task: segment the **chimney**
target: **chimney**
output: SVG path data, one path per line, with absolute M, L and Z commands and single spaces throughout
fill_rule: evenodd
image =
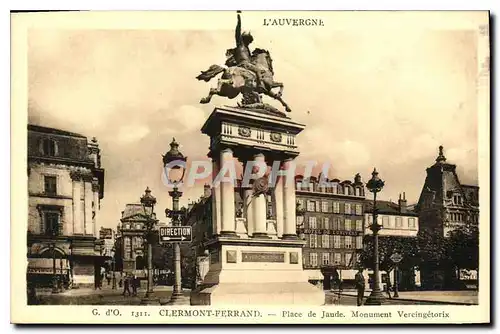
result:
M 210 197 L 211 195 L 211 188 L 209 184 L 205 184 L 204 187 L 204 195 L 202 195 L 206 198 Z
M 400 193 L 398 203 L 399 206 L 399 209 L 400 213 L 406 213 L 407 211 L 407 201 L 405 197 L 405 192 L 403 192 L 402 198 Z

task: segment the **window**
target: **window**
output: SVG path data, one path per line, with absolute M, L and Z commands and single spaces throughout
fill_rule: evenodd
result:
M 324 217 L 323 222 L 324 226 L 322 227 L 327 230 L 330 229 L 329 223 L 329 219 L 328 217 Z
M 303 227 L 304 221 L 304 216 L 298 216 L 296 217 L 297 225 L 297 226 L 302 227 Z
M 355 214 L 357 215 L 361 215 L 363 214 L 362 205 L 360 204 L 356 204 L 355 210 Z
M 351 249 L 352 247 L 353 249 L 352 241 L 352 237 L 350 236 L 345 236 L 345 248 Z
M 387 216 L 383 216 L 382 219 L 382 224 L 384 228 L 389 228 L 389 217 Z
M 351 220 L 349 219 L 345 219 L 345 229 L 346 231 L 350 231 L 352 228 L 351 224 Z
M 344 195 L 349 195 L 350 191 L 349 186 L 345 186 L 344 189 Z
M 56 195 L 57 193 L 57 178 L 54 176 L 45 176 L 44 178 L 45 190 L 45 194 L 50 195 Z
M 338 230 L 344 230 L 344 223 L 342 219 L 340 218 L 338 218 L 337 222 L 338 222 L 337 226 Z
M 340 213 L 340 203 L 338 202 L 333 202 L 333 212 L 336 213 Z
M 323 235 L 321 236 L 322 240 L 322 248 L 328 248 L 330 247 L 329 242 L 329 235 Z
M 311 253 L 310 252 L 309 257 L 310 266 L 315 267 L 317 267 L 318 263 L 318 260 L 317 253 Z
M 296 184 L 296 188 L 297 190 L 301 190 L 302 186 L 302 181 L 297 181 Z
M 330 258 L 329 253 L 322 253 L 322 264 L 324 265 L 328 265 L 330 262 Z
M 317 235 L 315 234 L 311 234 L 309 235 L 310 241 L 310 248 L 317 248 Z
M 341 264 L 341 253 L 334 253 L 334 264 Z
M 462 203 L 462 199 L 460 195 L 458 194 L 456 195 L 454 195 L 453 198 L 453 204 L 456 205 L 461 205 Z
M 363 247 L 363 237 L 361 236 L 356 236 L 356 249 L 362 249 Z
M 310 200 L 308 200 L 307 203 L 307 211 L 311 211 L 311 212 L 315 211 L 315 202 Z
M 44 139 L 42 144 L 43 154 L 46 155 L 51 156 L 55 156 L 56 154 L 57 149 L 55 141 L 51 139 Z
M 344 248 L 345 246 L 345 240 L 344 236 L 340 236 L 340 248 Z
M 44 212 L 44 232 L 46 235 L 53 236 L 57 236 L 61 234 L 59 220 L 60 216 L 59 213 L 55 212 Z
M 136 224 L 135 228 L 139 230 L 141 229 L 141 224 Z
M 317 229 L 317 224 L 316 217 L 309 217 L 309 229 Z
M 340 245 L 341 247 L 340 236 L 338 235 L 334 235 L 333 238 L 334 248 L 341 248 Z
M 323 201 L 322 204 L 322 212 L 329 212 L 329 203 L 327 201 Z
M 402 228 L 402 218 L 400 217 L 396 217 L 395 220 L 395 227 L 398 228 Z
M 363 224 L 362 220 L 356 220 L 356 231 L 362 231 L 362 224 L 363 226 L 362 222 Z
M 303 199 L 297 199 L 297 203 L 300 209 L 304 209 L 305 208 L 304 201 Z
M 308 190 L 311 192 L 315 191 L 314 190 L 314 183 L 309 181 L 308 184 Z
M 415 218 L 409 218 L 408 220 L 409 228 L 411 229 L 416 227 L 415 224 Z
M 333 194 L 337 194 L 338 186 L 337 184 L 333 183 L 331 185 L 331 191 Z
M 317 212 L 321 212 L 321 210 L 320 201 L 316 201 L 315 204 L 316 213 Z
M 358 187 L 356 187 L 355 190 L 355 195 L 357 196 L 361 196 L 361 189 Z
M 349 203 L 345 203 L 344 209 L 344 213 L 347 214 L 351 214 L 351 204 Z
M 353 258 L 352 253 L 345 253 L 345 265 L 349 267 L 350 267 L 353 265 L 352 261 L 353 263 Z

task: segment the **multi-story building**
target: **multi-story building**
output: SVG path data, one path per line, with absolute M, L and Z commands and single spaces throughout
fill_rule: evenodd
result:
M 203 195 L 195 202 L 189 203 L 184 220 L 183 225 L 192 226 L 192 241 L 189 246 L 190 250 L 189 252 L 185 249 L 183 249 L 183 253 L 189 253 L 189 264 L 183 272 L 183 278 L 188 278 L 192 281 L 189 283 L 198 283 L 202 281 L 209 269 L 209 258 L 208 251 L 205 249 L 204 244 L 212 234 L 211 230 L 212 226 L 211 221 L 212 217 L 211 194 L 211 190 L 210 185 L 205 185 Z
M 461 183 L 457 174 L 455 164 L 448 163 L 443 151 L 443 147 L 440 145 L 438 156 L 435 161 L 435 163 L 426 170 L 427 174 L 420 196 L 417 207 L 419 215 L 420 230 L 428 232 L 432 234 L 436 233 L 444 237 L 448 237 L 450 231 L 462 227 L 469 225 L 478 225 L 479 219 L 479 187 L 474 185 L 465 185 Z M 428 271 L 422 271 L 422 287 L 431 289 L 438 288 L 442 288 L 446 281 L 449 281 L 449 276 L 454 274 L 440 270 L 430 270 Z M 466 273 L 469 279 L 477 278 L 475 271 Z
M 353 282 L 356 271 L 357 254 L 363 247 L 364 217 L 365 191 L 360 175 L 356 174 L 353 182 L 349 180 L 341 181 L 337 179 L 329 180 L 320 176 L 319 178 L 311 177 L 307 180 L 300 176 L 296 176 L 296 195 L 298 208 L 297 223 L 297 232 L 302 239 L 306 240 L 306 245 L 303 251 L 303 262 L 304 268 L 308 273 L 310 282 L 323 282 L 325 287 L 329 289 L 332 279 L 340 279 L 347 285 Z
M 146 251 L 144 241 L 145 225 L 147 221 L 147 217 L 145 215 L 143 206 L 140 204 L 133 203 L 127 204 L 122 212 L 122 216 L 118 228 L 118 235 L 116 243 L 117 252 L 121 258 L 121 268 L 123 272 L 134 273 L 141 276 L 143 275 L 147 264 L 145 254 L 146 256 Z M 155 215 L 152 219 L 156 219 Z
M 112 257 L 112 253 L 114 248 L 116 237 L 116 232 L 111 228 L 107 228 L 101 227 L 100 231 L 99 232 L 100 239 L 103 243 L 103 247 L 101 251 L 101 255 L 108 257 Z
M 97 274 L 104 260 L 100 250 L 99 231 L 100 223 L 99 218 L 100 202 L 104 194 L 104 171 L 101 167 L 99 144 L 95 138 L 89 142 L 85 136 L 57 129 L 33 125 L 28 125 L 28 201 L 29 205 L 28 228 L 28 256 L 29 264 L 27 270 L 28 282 L 40 285 L 50 284 L 56 276 L 58 281 L 78 286 L 87 285 L 93 286 Z
M 414 206 L 409 206 L 406 199 L 406 195 L 403 191 L 403 195 L 399 198 L 398 203 L 378 200 L 376 205 L 378 216 L 377 221 L 382 227 L 379 233 L 379 244 L 384 243 L 384 239 L 388 238 L 399 239 L 400 242 L 404 238 L 416 239 L 419 231 L 419 223 L 418 214 L 413 210 Z M 411 266 L 405 266 L 405 258 L 399 267 L 399 285 L 400 290 L 413 290 L 420 286 L 420 272 Z M 373 224 L 373 201 L 368 199 L 365 201 L 365 235 L 369 236 L 373 234 L 369 226 Z M 385 282 L 385 275 L 389 275 L 391 282 L 394 282 L 395 271 L 393 269 L 388 273 L 382 273 L 382 277 L 381 281 Z M 371 278 L 373 277 L 373 272 L 370 270 L 367 275 Z

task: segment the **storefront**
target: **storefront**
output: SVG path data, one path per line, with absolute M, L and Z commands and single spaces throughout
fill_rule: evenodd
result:
M 54 277 L 56 277 L 58 281 L 62 283 L 63 287 L 68 287 L 71 280 L 71 273 L 68 259 L 63 258 L 28 258 L 27 279 L 31 283 L 36 287 L 52 287 Z

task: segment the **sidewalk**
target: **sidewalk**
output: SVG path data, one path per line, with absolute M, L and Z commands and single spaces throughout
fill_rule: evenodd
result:
M 413 302 L 430 302 L 438 304 L 474 305 L 478 305 L 478 292 L 466 290 L 464 291 L 407 291 L 399 292 L 399 298 L 393 298 L 397 300 Z M 357 297 L 357 291 L 349 291 L 345 290 L 340 295 Z M 369 296 L 372 291 L 365 291 L 365 297 Z M 337 291 L 330 291 L 325 294 L 337 294 Z M 383 296 L 387 297 L 386 292 Z M 390 295 L 393 295 L 392 291 Z

